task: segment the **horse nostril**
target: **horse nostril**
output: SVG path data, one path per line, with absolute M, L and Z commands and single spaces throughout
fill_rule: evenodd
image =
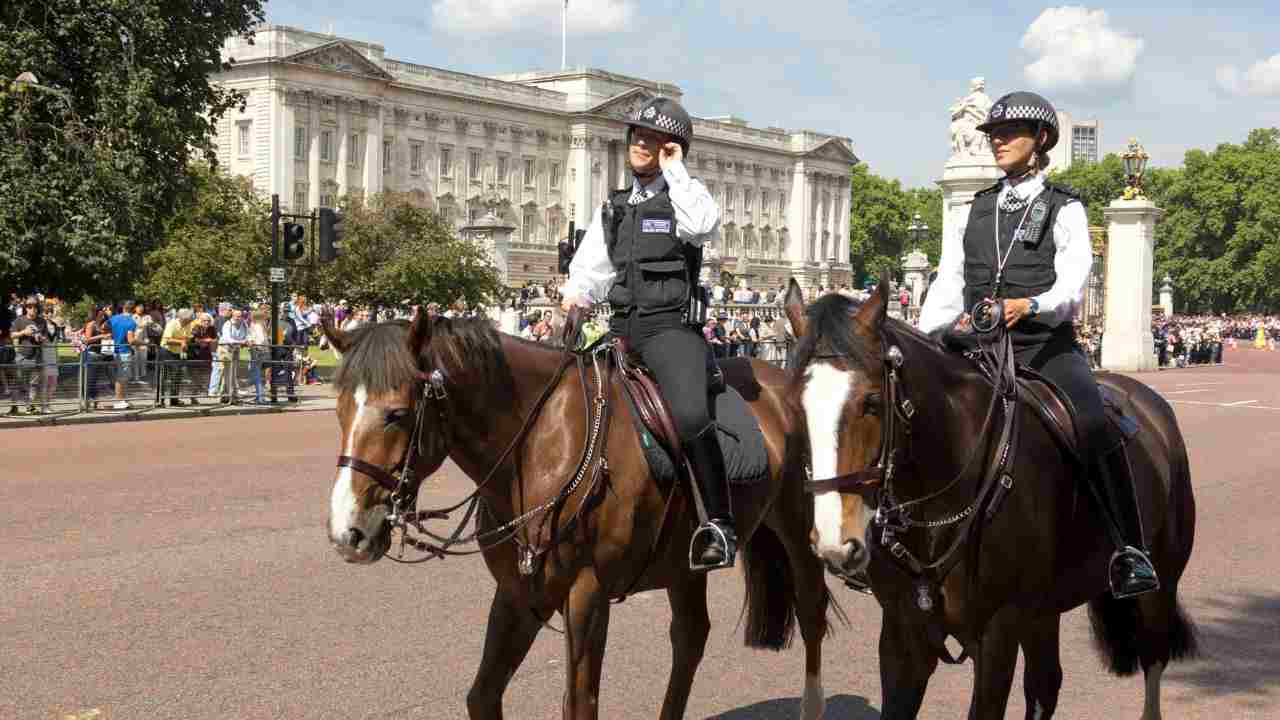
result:
M 347 546 L 353 549 L 357 549 L 359 545 L 364 539 L 364 535 L 359 529 L 351 528 L 345 534 L 343 539 Z

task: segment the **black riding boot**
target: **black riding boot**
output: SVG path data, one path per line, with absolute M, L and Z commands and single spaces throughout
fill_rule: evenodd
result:
M 690 546 L 690 568 L 696 571 L 732 567 L 735 561 L 736 549 L 736 536 L 723 455 L 716 434 L 716 425 L 712 423 L 684 448 L 693 469 L 703 521 L 694 534 Z
M 1097 462 L 1098 480 L 1119 536 L 1113 540 L 1117 550 L 1113 553 L 1109 567 L 1109 579 L 1113 597 L 1120 599 L 1136 596 L 1159 589 L 1159 581 L 1146 549 L 1137 495 L 1124 450 L 1120 450 Z

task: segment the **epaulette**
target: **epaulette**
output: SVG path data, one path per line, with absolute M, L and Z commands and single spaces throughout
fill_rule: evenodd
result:
M 975 197 L 993 193 L 998 193 L 1002 185 L 1001 181 L 996 183 L 981 190 L 975 193 Z
M 1082 201 L 1082 197 L 1078 191 L 1068 185 L 1045 180 L 1045 187 L 1059 193 L 1065 195 L 1074 200 Z

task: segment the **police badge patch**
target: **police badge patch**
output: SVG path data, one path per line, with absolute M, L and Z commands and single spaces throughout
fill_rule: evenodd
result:
M 990 119 L 999 119 L 1004 116 L 1005 108 L 1004 104 L 997 104 L 991 109 L 990 114 Z
M 644 119 L 652 119 L 656 112 L 655 108 L 651 105 L 644 110 L 643 115 Z
M 643 218 L 642 223 L 641 232 L 646 233 L 670 233 L 671 229 L 671 220 L 667 219 L 661 219 Z

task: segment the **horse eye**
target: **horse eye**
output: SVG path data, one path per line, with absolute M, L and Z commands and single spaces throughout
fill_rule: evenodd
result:
M 408 415 L 408 409 L 396 409 L 388 411 L 385 415 L 385 423 L 387 428 L 389 429 L 394 425 L 398 425 L 403 424 Z

